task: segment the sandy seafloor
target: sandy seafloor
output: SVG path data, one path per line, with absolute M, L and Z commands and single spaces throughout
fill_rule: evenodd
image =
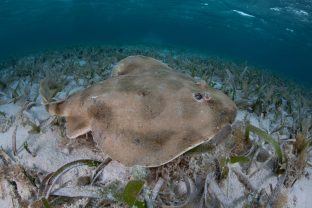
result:
M 132 167 L 128 168 L 116 161 L 112 161 L 107 165 L 92 186 L 103 189 L 102 194 L 87 191 L 95 168 L 84 166 L 74 168 L 60 176 L 54 183 L 49 193 L 48 201 L 52 207 L 125 207 L 124 202 L 113 195 L 116 190 L 122 190 L 129 180 L 139 179 L 146 182 L 138 198 L 141 201 L 145 200 L 148 207 L 161 207 L 165 205 L 185 205 L 189 207 L 200 207 L 200 199 L 204 208 L 205 202 L 224 207 L 311 207 L 312 201 L 311 157 L 312 123 L 312 100 L 311 89 L 282 78 L 275 74 L 241 63 L 235 63 L 217 58 L 166 49 L 139 47 L 92 47 L 88 48 L 78 47 L 62 50 L 45 52 L 9 60 L 0 64 L 0 182 L 0 207 L 41 207 L 39 188 L 44 182 L 45 177 L 67 163 L 80 159 L 90 159 L 103 161 L 107 156 L 95 147 L 90 134 L 74 139 L 67 139 L 64 133 L 65 123 L 63 119 L 51 116 L 45 111 L 39 91 L 39 81 L 48 78 L 60 84 L 52 99 L 61 100 L 73 93 L 101 80 L 109 78 L 112 66 L 120 60 L 130 55 L 140 54 L 150 56 L 165 62 L 171 67 L 197 79 L 202 79 L 215 88 L 224 91 L 235 101 L 239 109 L 235 121 L 232 125 L 232 133 L 221 141 L 219 145 L 209 144 L 211 148 L 206 148 L 182 156 L 159 168 Z M 254 125 L 272 136 L 281 148 L 284 156 L 283 171 L 277 174 L 276 149 L 257 134 L 251 133 L 249 142 L 245 142 L 244 136 L 247 123 Z M 242 156 L 249 161 L 230 161 L 236 156 Z M 192 188 L 192 195 L 186 190 L 189 183 Z M 16 146 L 16 154 L 14 155 L 14 146 Z

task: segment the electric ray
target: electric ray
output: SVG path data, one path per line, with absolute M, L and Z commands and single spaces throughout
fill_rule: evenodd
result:
M 150 167 L 159 166 L 168 162 L 194 147 L 211 139 L 224 127 L 231 123 L 236 115 L 236 106 L 230 98 L 221 92 L 210 87 L 203 81 L 197 82 L 191 77 L 173 70 L 167 65 L 153 58 L 142 56 L 129 56 L 116 64 L 112 71 L 112 77 L 71 95 L 65 100 L 46 104 L 47 111 L 52 115 L 62 116 L 66 118 L 66 133 L 69 138 L 74 138 L 87 132 L 92 131 L 93 138 L 99 148 L 113 159 L 119 161 L 127 166 L 140 165 Z M 41 85 L 42 93 L 46 87 L 46 82 L 42 81 Z

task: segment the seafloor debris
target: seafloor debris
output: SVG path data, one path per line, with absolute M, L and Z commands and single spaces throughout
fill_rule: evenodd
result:
M 74 48 L 16 59 L 0 64 L 1 75 L 0 84 L 0 181 L 0 204 L 5 207 L 31 206 L 36 207 L 98 207 L 102 206 L 117 207 L 133 206 L 142 207 L 207 207 L 211 206 L 236 207 L 283 207 L 303 207 L 306 202 L 305 194 L 311 194 L 306 187 L 311 186 L 310 173 L 312 137 L 312 91 L 307 88 L 243 64 L 239 65 L 216 58 L 211 58 L 174 51 L 150 48 L 134 47 L 120 48 Z M 90 134 L 82 135 L 74 140 L 67 139 L 64 130 L 65 123 L 63 119 L 50 117 L 45 111 L 39 91 L 39 81 L 47 77 L 59 84 L 52 84 L 53 92 L 47 95 L 45 102 L 65 99 L 67 96 L 109 77 L 114 63 L 130 55 L 140 54 L 161 60 L 172 68 L 187 74 L 197 80 L 204 80 L 211 86 L 224 92 L 233 99 L 238 106 L 238 114 L 232 128 L 232 133 L 225 139 L 217 139 L 191 150 L 162 166 L 154 168 L 138 167 L 126 167 L 115 161 L 101 165 L 96 162 L 83 166 L 59 169 L 83 160 L 103 161 L 106 156 L 101 155 L 95 147 Z M 11 142 L 15 132 L 16 142 Z M 14 146 L 16 146 L 16 156 L 13 155 Z M 30 153 L 26 150 L 25 143 Z
M 1 112 L 0 115 L 0 132 L 3 133 L 7 131 L 8 131 L 8 130 L 11 126 L 13 122 L 13 117 L 7 117 L 5 113 Z

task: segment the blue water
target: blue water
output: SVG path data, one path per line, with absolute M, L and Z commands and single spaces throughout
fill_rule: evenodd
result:
M 0 59 L 15 56 L 25 55 L 37 51 L 76 45 L 90 45 L 107 44 L 120 46 L 142 44 L 149 46 L 157 46 L 167 48 L 176 48 L 196 51 L 241 61 L 245 61 L 249 64 L 272 70 L 282 75 L 296 80 L 300 83 L 312 84 L 312 1 L 307 0 L 189 0 L 38 0 L 0 0 Z

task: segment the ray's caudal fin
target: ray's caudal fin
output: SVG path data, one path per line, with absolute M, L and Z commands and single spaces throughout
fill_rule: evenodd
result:
M 64 111 L 64 102 L 66 101 L 58 101 L 56 102 L 48 103 L 44 104 L 46 109 L 49 114 L 54 115 L 61 116 L 65 116 Z
M 58 84 L 55 82 L 49 79 L 45 79 L 40 81 L 40 87 L 39 92 L 42 98 L 43 104 L 44 104 L 47 111 L 52 115 L 57 115 L 61 116 L 64 114 L 63 105 L 64 101 L 54 101 L 53 98 L 58 92 L 62 90 L 64 86 L 62 84 Z

